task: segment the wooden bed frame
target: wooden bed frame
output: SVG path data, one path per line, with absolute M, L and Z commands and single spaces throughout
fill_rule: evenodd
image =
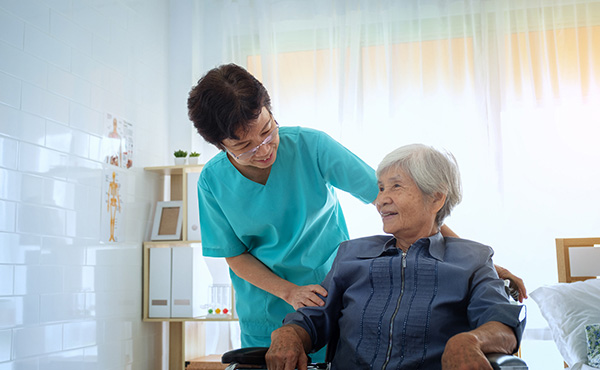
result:
M 600 244 L 600 238 L 557 238 L 556 241 L 557 263 L 558 271 L 558 280 L 562 283 L 569 283 L 579 281 L 584 281 L 589 279 L 596 278 L 596 276 L 572 276 L 570 259 L 569 248 L 586 247 L 591 247 Z

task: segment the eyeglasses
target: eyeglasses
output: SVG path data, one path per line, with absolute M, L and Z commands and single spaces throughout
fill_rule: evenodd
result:
M 253 157 L 260 148 L 261 147 L 270 143 L 274 140 L 277 131 L 279 126 L 276 120 L 275 123 L 275 127 L 263 141 L 262 143 L 252 149 L 237 155 L 233 153 L 228 149 L 226 148 L 227 152 L 228 152 L 237 160 L 248 160 Z M 275 118 L 270 118 L 273 120 Z

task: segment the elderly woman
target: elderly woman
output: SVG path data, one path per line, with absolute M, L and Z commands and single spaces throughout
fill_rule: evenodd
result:
M 376 236 L 347 241 L 341 244 L 331 270 L 322 285 L 329 292 L 323 307 L 304 307 L 286 317 L 283 327 L 272 333 L 272 343 L 266 358 L 269 369 L 306 369 L 306 352 L 319 349 L 338 333 L 337 350 L 332 363 L 333 369 L 417 369 L 463 368 L 492 369 L 483 354 L 494 352 L 511 354 L 517 350 L 524 325 L 521 306 L 510 304 L 503 285 L 494 268 L 491 248 L 472 241 L 442 236 L 440 226 L 461 199 L 460 178 L 455 158 L 423 145 L 411 145 L 400 148 L 386 156 L 377 170 L 379 189 L 376 205 L 382 218 L 384 232 L 394 235 Z

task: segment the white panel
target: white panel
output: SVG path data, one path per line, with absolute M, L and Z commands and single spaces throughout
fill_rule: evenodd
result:
M 571 276 L 575 277 L 584 276 L 600 276 L 600 247 L 574 247 L 569 249 L 569 255 Z
M 197 189 L 197 184 L 199 177 L 200 173 L 188 173 L 187 178 L 188 183 L 187 186 L 187 197 L 188 201 L 187 208 L 187 239 L 194 241 L 201 241 L 201 236 L 199 214 L 198 194 Z
M 149 248 L 149 294 L 148 299 L 149 313 L 149 317 L 171 317 L 171 248 Z
M 64 275 L 63 268 L 58 266 L 44 266 L 26 265 L 24 266 L 15 266 L 14 289 L 15 295 L 61 293 L 63 290 L 63 285 Z

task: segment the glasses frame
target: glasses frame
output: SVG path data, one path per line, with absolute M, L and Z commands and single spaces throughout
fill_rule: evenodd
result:
M 252 158 L 260 148 L 264 145 L 270 144 L 274 140 L 274 136 L 279 127 L 279 124 L 271 114 L 271 118 L 275 123 L 275 127 L 260 144 L 253 148 L 238 155 L 232 152 L 227 148 L 225 148 L 227 152 L 237 160 L 248 160 Z

